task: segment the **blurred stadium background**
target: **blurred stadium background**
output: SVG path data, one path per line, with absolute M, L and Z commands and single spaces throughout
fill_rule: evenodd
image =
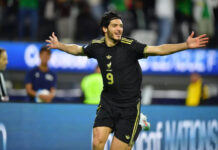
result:
M 16 148 L 25 149 L 71 149 L 90 149 L 91 141 L 91 127 L 95 112 L 95 106 L 85 106 L 77 103 L 82 103 L 82 93 L 80 87 L 80 82 L 85 75 L 93 72 L 96 64 L 95 60 L 89 60 L 85 57 L 75 57 L 54 49 L 53 51 L 49 65 L 57 74 L 58 79 L 56 96 L 51 106 L 44 104 L 29 104 L 24 86 L 24 79 L 26 71 L 39 63 L 39 48 L 46 43 L 44 42 L 52 32 L 55 32 L 61 41 L 65 43 L 75 43 L 83 45 L 89 42 L 94 38 L 100 37 L 101 33 L 98 25 L 101 15 L 108 10 L 115 10 L 119 12 L 123 18 L 124 24 L 124 35 L 134 38 L 149 45 L 157 45 L 165 43 L 171 43 L 184 42 L 190 33 L 194 30 L 196 35 L 205 33 L 209 36 L 210 40 L 207 47 L 202 49 L 189 50 L 177 53 L 169 56 L 159 57 L 152 57 L 144 60 L 140 60 L 143 72 L 142 97 L 143 105 L 153 105 L 151 106 L 143 106 L 142 110 L 153 118 L 153 126 L 150 133 L 144 133 L 143 138 L 141 138 L 142 144 L 134 149 L 169 149 L 174 150 L 179 149 L 196 149 L 200 147 L 203 149 L 218 149 L 218 119 L 217 115 L 218 93 L 218 0 L 26 0 L 4 0 L 0 0 L 0 47 L 7 49 L 9 61 L 5 76 L 10 102 L 17 102 L 9 104 L 5 103 L 0 103 L 0 132 L 3 136 L 6 130 L 8 141 L 6 147 L 4 144 L 4 136 L 0 137 L 0 150 L 12 149 Z M 189 77 L 192 72 L 197 72 L 202 75 L 204 82 L 209 88 L 209 99 L 205 105 L 211 105 L 198 108 L 184 108 L 187 88 L 190 81 Z M 161 138 L 158 129 L 164 128 L 162 135 L 168 133 L 168 135 L 160 148 L 154 146 L 157 141 Z M 170 138 L 168 130 L 170 125 L 175 125 L 177 138 Z M 46 142 L 42 140 L 35 142 L 38 140 L 47 134 L 54 134 L 53 130 L 56 130 L 55 136 Z M 191 147 L 189 138 L 197 138 L 195 148 Z M 180 127 L 182 132 L 187 133 L 188 139 L 183 136 L 179 137 Z M 80 140 L 84 138 L 88 141 L 83 148 Z M 30 11 L 26 14 L 22 13 L 22 9 L 27 7 Z M 75 124 L 77 131 L 81 130 L 82 135 L 68 124 Z M 207 139 L 210 144 L 205 143 L 199 144 L 202 139 Z M 26 140 L 20 143 L 16 141 L 20 134 L 22 140 Z M 189 133 L 198 135 L 196 137 L 188 136 Z M 62 104 L 64 103 L 77 104 L 68 106 Z M 44 122 L 52 129 L 43 126 Z M 160 112 L 167 112 L 160 117 Z M 57 117 L 56 121 L 52 120 L 51 117 Z M 52 144 L 57 139 L 60 143 Z M 66 139 L 61 136 L 67 136 L 71 137 Z M 73 135 L 69 135 L 68 131 L 73 133 Z M 35 118 L 30 119 L 32 114 Z M 197 127 L 192 130 L 191 126 Z M 200 129 L 205 131 L 201 134 Z M 33 124 L 33 127 L 26 127 Z M 161 105 L 171 105 L 169 106 L 159 106 Z M 64 117 L 59 114 L 63 113 Z M 82 124 L 81 128 L 77 127 Z M 74 140 L 79 142 L 71 142 Z M 41 144 L 45 144 L 44 148 Z

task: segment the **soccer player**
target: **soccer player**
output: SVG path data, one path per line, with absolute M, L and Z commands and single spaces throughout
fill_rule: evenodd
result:
M 101 96 L 101 100 L 97 111 L 93 129 L 93 150 L 103 150 L 108 137 L 111 132 L 114 132 L 114 136 L 111 145 L 111 150 L 130 150 L 138 136 L 141 126 L 139 126 L 140 112 L 140 104 L 141 94 L 140 90 L 142 79 L 142 72 L 137 59 L 147 58 L 148 56 L 161 55 L 167 55 L 190 48 L 197 48 L 206 46 L 208 39 L 205 34 L 194 38 L 194 32 L 187 38 L 186 42 L 177 44 L 166 44 L 158 46 L 149 46 L 145 44 L 142 44 L 133 39 L 122 36 L 123 30 L 123 23 L 121 17 L 117 14 L 113 12 L 106 12 L 103 16 L 100 24 L 104 37 L 100 39 L 94 40 L 89 44 L 84 46 L 80 46 L 75 44 L 67 45 L 59 42 L 54 32 L 52 34 L 47 41 L 50 48 L 59 49 L 73 55 L 83 55 L 97 59 L 103 79 L 104 87 Z

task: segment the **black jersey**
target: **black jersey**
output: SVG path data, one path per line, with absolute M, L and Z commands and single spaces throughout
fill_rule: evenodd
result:
M 108 47 L 105 43 L 104 38 L 98 40 L 94 40 L 89 44 L 83 47 L 84 54 L 88 56 L 89 58 L 93 58 L 97 59 L 102 74 L 104 86 L 101 96 L 103 100 L 101 101 L 106 101 L 114 104 L 120 106 L 128 106 L 137 102 L 141 96 L 141 91 L 140 91 L 142 79 L 142 72 L 139 64 L 138 59 L 145 58 L 144 53 L 144 49 L 146 48 L 146 44 L 142 44 L 133 39 L 127 38 L 122 37 L 121 41 L 112 47 Z

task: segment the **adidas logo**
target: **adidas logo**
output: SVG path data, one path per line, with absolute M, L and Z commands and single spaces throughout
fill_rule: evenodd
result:
M 125 137 L 128 141 L 130 138 L 130 136 L 129 135 L 125 135 Z

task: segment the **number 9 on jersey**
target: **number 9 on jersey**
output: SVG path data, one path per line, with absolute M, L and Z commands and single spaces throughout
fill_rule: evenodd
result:
M 106 77 L 108 81 L 108 84 L 111 85 L 114 83 L 113 74 L 112 73 L 108 73 L 107 72 Z

